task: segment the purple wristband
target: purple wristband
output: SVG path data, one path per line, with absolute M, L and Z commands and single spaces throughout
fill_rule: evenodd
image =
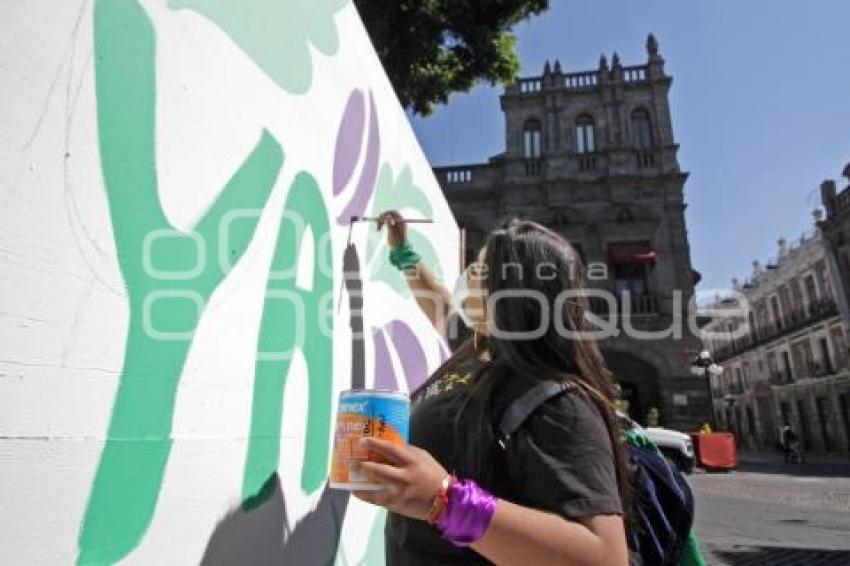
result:
M 484 489 L 480 487 L 472 480 L 457 480 L 448 491 L 448 504 L 437 522 L 437 527 L 441 533 L 443 538 L 450 541 L 456 546 L 468 546 L 479 540 L 484 534 L 489 526 L 495 511 L 497 499 Z

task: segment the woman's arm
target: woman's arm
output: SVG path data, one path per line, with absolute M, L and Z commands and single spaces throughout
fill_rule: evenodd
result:
M 423 262 L 419 261 L 413 268 L 404 271 L 405 277 L 419 307 L 430 321 L 438 332 L 444 339 L 447 335 L 448 320 L 451 310 L 451 296 L 447 289 L 440 283 Z
M 419 261 L 412 267 L 404 270 L 404 275 L 416 301 L 419 307 L 434 326 L 441 336 L 446 337 L 448 320 L 451 309 L 451 295 L 444 285 L 440 283 L 423 262 Z M 396 248 L 406 240 L 406 225 L 403 221 L 403 217 L 397 211 L 389 211 L 381 214 L 378 218 L 378 231 L 386 224 L 388 231 L 388 243 L 391 248 Z
M 472 545 L 473 549 L 496 564 L 519 564 L 523 566 L 550 565 L 627 566 L 628 554 L 623 521 L 620 515 L 599 515 L 586 518 L 579 522 L 571 522 L 557 515 L 525 507 L 503 500 L 499 500 L 493 518 L 483 537 Z
M 619 515 L 597 515 L 585 518 L 580 522 L 571 522 L 555 514 L 517 505 L 504 500 L 498 500 L 495 513 L 482 538 L 472 545 L 473 549 L 497 564 L 518 564 L 522 566 L 584 565 L 603 566 L 627 566 L 628 554 L 623 521 Z M 446 473 L 442 466 L 426 451 L 410 445 L 399 446 L 378 438 L 367 438 L 363 440 L 369 451 L 389 463 L 363 462 L 363 470 L 370 479 L 385 487 L 381 491 L 355 492 L 356 497 L 411 518 L 424 519 Z

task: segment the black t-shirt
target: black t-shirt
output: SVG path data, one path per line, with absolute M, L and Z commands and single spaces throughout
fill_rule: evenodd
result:
M 493 445 L 494 457 L 501 459 L 495 467 L 497 487 L 491 490 L 497 497 L 525 506 L 554 513 L 569 520 L 600 514 L 623 514 L 619 496 L 613 452 L 604 420 L 594 404 L 583 392 L 575 391 L 558 396 L 539 407 L 509 441 L 505 452 Z M 410 425 L 410 443 L 426 450 L 449 472 L 457 468 L 454 453 L 456 443 L 454 421 L 462 393 L 478 364 L 466 363 L 456 371 L 442 377 L 412 399 Z M 390 566 L 414 566 L 428 564 L 491 564 L 472 549 L 456 547 L 442 538 L 436 528 L 423 521 L 389 513 L 385 531 L 386 563 Z M 527 380 L 513 379 L 494 398 L 491 414 L 498 415 L 530 385 Z

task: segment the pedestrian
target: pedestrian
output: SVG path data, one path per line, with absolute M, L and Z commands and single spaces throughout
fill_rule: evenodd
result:
M 578 564 L 626 566 L 630 561 L 624 518 L 631 503 L 630 474 L 616 417 L 612 381 L 595 341 L 581 335 L 587 328 L 585 299 L 572 297 L 558 304 L 558 295 L 583 288 L 583 276 L 578 255 L 565 239 L 535 222 L 511 220 L 489 234 L 467 276 L 470 294 L 459 311 L 473 333 L 423 385 L 411 393 L 410 443 L 400 447 L 369 437 L 363 442 L 382 462 L 365 462 L 362 468 L 367 477 L 383 486 L 382 491 L 354 492 L 357 497 L 389 509 L 385 535 L 387 565 L 512 563 L 521 560 L 524 565 Z M 451 296 L 407 242 L 405 221 L 397 212 L 381 214 L 378 227 L 387 226 L 391 262 L 404 274 L 420 308 L 440 333 L 446 333 L 451 312 Z M 492 428 L 504 408 L 543 379 L 573 384 L 576 394 L 557 396 L 542 404 L 502 448 Z M 544 307 L 558 318 L 544 325 Z
M 800 449 L 798 438 L 792 427 L 787 423 L 781 428 L 780 440 L 783 450 L 786 463 L 802 463 L 803 461 L 802 453 Z

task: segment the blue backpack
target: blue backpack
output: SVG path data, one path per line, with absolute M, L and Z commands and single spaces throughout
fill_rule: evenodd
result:
M 632 466 L 635 492 L 634 519 L 627 529 L 627 537 L 630 551 L 640 557 L 642 564 L 655 566 L 678 565 L 686 558 L 685 554 L 692 550 L 691 533 L 694 516 L 694 498 L 690 487 L 681 473 L 670 465 L 657 448 L 641 431 L 637 425 L 625 419 L 631 428 L 625 431 L 625 442 L 626 454 Z M 546 401 L 561 394 L 574 391 L 578 386 L 572 384 L 547 381 L 534 386 L 513 402 L 503 413 L 498 430 L 499 442 L 503 446 L 533 412 Z

